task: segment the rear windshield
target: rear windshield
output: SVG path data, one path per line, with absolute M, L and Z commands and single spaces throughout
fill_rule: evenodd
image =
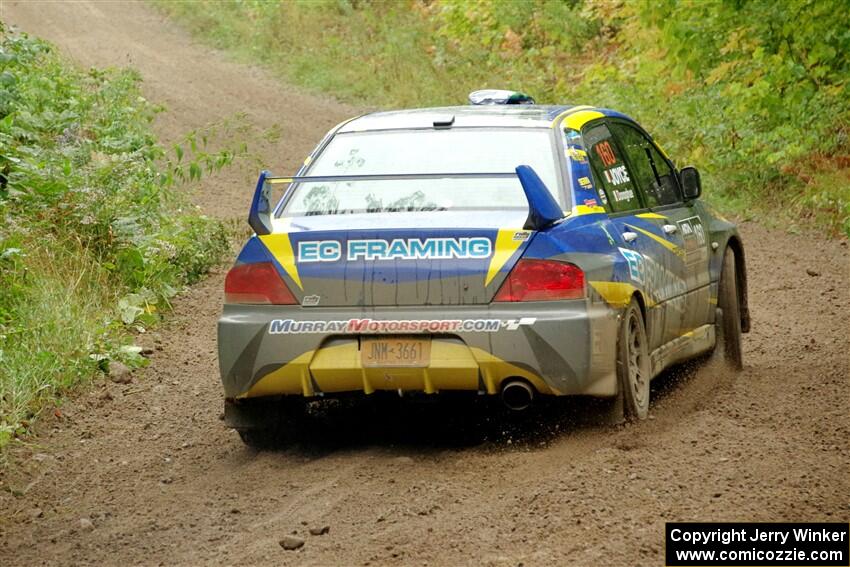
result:
M 549 129 L 502 129 L 401 130 L 345 133 L 337 134 L 311 165 L 307 176 L 486 173 L 512 173 L 519 164 L 532 166 L 562 206 L 564 205 L 558 181 L 556 158 Z M 282 212 L 286 216 L 350 214 L 377 212 L 527 209 L 527 201 L 517 178 L 441 178 L 429 179 L 382 180 L 301 183 L 296 185 Z

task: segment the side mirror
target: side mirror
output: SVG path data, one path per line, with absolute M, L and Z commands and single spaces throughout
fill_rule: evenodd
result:
M 686 166 L 680 170 L 679 174 L 684 198 L 686 200 L 691 200 L 699 198 L 701 194 L 701 180 L 699 171 L 694 166 Z

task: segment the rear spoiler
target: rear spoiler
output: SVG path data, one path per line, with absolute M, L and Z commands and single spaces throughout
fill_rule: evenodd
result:
M 434 179 L 457 178 L 477 179 L 488 178 L 518 178 L 523 189 L 529 205 L 529 214 L 523 228 L 529 230 L 541 230 L 563 218 L 564 214 L 561 208 L 544 183 L 530 166 L 520 164 L 513 173 L 468 173 L 422 174 L 358 175 L 274 177 L 267 171 L 261 171 L 252 201 L 248 222 L 257 235 L 271 234 L 272 229 L 271 218 L 272 214 L 271 197 L 272 186 L 276 184 L 291 184 L 305 182 L 326 182 Z

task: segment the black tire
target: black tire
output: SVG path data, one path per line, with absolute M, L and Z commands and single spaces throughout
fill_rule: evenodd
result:
M 261 450 L 277 448 L 282 445 L 282 440 L 279 436 L 277 430 L 272 428 L 254 428 L 238 430 L 239 435 L 244 444 L 250 447 Z
M 722 361 L 728 366 L 736 370 L 741 370 L 743 366 L 741 339 L 742 332 L 740 306 L 737 285 L 737 277 L 734 251 L 727 247 L 724 256 L 718 288 L 718 301 L 715 327 L 716 335 L 715 358 Z
M 263 401 L 241 409 L 246 415 L 245 421 L 252 424 L 236 428 L 240 437 L 246 445 L 259 450 L 281 448 L 292 443 L 296 440 L 299 429 L 303 426 L 306 413 L 306 402 L 299 396 L 293 396 L 269 402 Z
M 641 420 L 646 418 L 649 412 L 651 369 L 648 347 L 648 342 L 643 314 L 637 301 L 633 298 L 624 312 L 621 319 L 617 343 L 617 373 L 619 390 L 617 404 L 622 407 L 623 416 L 628 420 Z

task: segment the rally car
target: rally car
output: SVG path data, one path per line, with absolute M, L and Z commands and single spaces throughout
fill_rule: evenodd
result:
M 610 398 L 625 418 L 642 419 L 648 415 L 651 379 L 673 364 L 714 350 L 733 367 L 741 368 L 741 333 L 749 331 L 744 250 L 737 228 L 700 200 L 701 177 L 694 167 L 678 168 L 637 122 L 619 112 L 587 106 L 544 106 L 515 91 L 481 91 L 471 94 L 469 106 L 377 112 L 351 119 L 330 131 L 292 178 L 260 174 L 248 219 L 254 231 L 226 277 L 224 310 L 218 326 L 219 361 L 225 396 L 225 420 L 250 444 L 259 444 L 279 433 L 288 416 L 301 412 L 308 400 L 389 390 L 400 395 L 460 391 L 499 396 L 510 409 L 524 410 L 535 397 L 578 395 Z M 278 187 L 283 195 L 275 205 L 273 194 Z

